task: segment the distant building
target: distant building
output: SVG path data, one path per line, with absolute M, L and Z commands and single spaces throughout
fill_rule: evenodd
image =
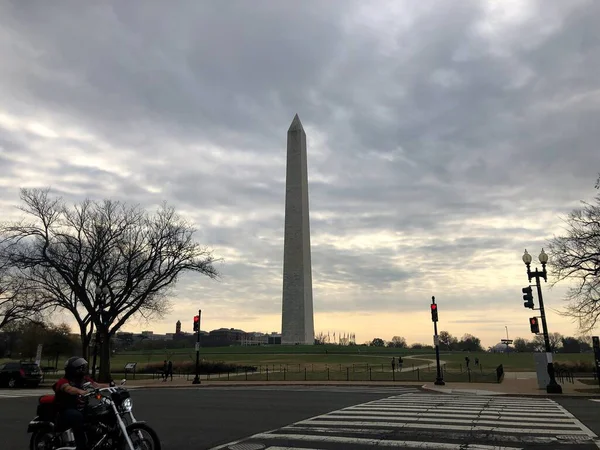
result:
M 179 319 L 176 323 L 176 329 L 175 334 L 181 334 L 181 322 Z

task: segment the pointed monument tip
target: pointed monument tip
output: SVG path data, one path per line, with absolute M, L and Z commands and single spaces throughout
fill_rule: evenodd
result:
M 288 130 L 288 132 L 296 131 L 300 130 L 304 131 L 303 128 L 302 124 L 299 118 L 298 114 L 296 114 Z

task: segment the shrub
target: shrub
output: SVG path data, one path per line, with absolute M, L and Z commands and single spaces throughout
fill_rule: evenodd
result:
M 209 374 L 243 372 L 253 372 L 257 370 L 257 368 L 253 366 L 245 366 L 221 362 L 214 362 L 205 360 L 201 360 L 199 366 L 199 373 L 204 374 L 211 373 Z M 195 373 L 195 361 L 186 361 L 182 362 L 173 362 L 173 373 Z M 164 363 L 150 363 L 143 366 L 135 368 L 137 373 L 155 373 L 163 371 Z
M 577 361 L 555 362 L 553 363 L 555 371 L 561 370 L 565 370 L 570 371 L 575 373 L 588 372 L 592 372 L 595 368 L 594 364 L 590 361 L 582 361 L 581 360 Z

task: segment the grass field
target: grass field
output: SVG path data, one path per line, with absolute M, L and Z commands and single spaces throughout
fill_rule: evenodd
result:
M 200 355 L 203 360 L 214 362 L 222 362 L 240 365 L 269 366 L 274 370 L 278 366 L 295 367 L 299 370 L 306 366 L 311 370 L 324 370 L 328 368 L 357 365 L 382 366 L 387 372 L 391 367 L 391 358 L 401 356 L 405 359 L 404 367 L 419 366 L 435 359 L 435 352 L 431 351 L 373 347 L 324 345 L 326 346 L 279 346 L 217 347 L 201 348 Z M 441 352 L 440 358 L 447 363 L 446 368 L 451 371 L 462 371 L 466 369 L 464 356 L 469 356 L 473 370 L 476 357 L 485 371 L 492 371 L 501 363 L 506 371 L 535 371 L 533 353 L 514 353 L 508 354 L 480 352 L 475 353 L 459 352 Z M 121 371 L 127 362 L 138 362 L 138 369 L 149 364 L 155 365 L 169 358 L 174 364 L 195 361 L 195 349 L 162 349 L 158 350 L 118 353 L 110 360 L 113 371 Z M 554 358 L 558 362 L 570 362 L 585 361 L 593 364 L 593 354 L 556 354 Z M 54 365 L 54 361 L 43 360 L 41 365 Z M 66 357 L 59 358 L 59 369 Z
M 455 353 L 441 353 L 440 358 L 446 362 L 448 369 L 466 369 L 465 356 L 469 356 L 470 360 L 470 367 L 473 368 L 475 358 L 479 358 L 480 365 L 487 369 L 491 369 L 496 367 L 502 363 L 505 371 L 535 371 L 535 366 L 533 353 L 513 353 L 509 354 L 480 352 L 476 353 L 471 353 L 457 352 Z M 575 354 L 564 353 L 554 354 L 554 361 L 559 362 L 570 362 L 585 361 L 593 364 L 593 354 L 589 353 L 583 354 L 579 353 Z

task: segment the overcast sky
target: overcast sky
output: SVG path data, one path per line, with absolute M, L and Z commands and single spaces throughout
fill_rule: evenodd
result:
M 598 114 L 600 103 L 600 3 L 592 1 L 337 1 L 216 0 L 99 2 L 0 0 L 0 212 L 4 218 L 17 217 L 18 188 L 48 186 L 70 201 L 111 197 L 152 207 L 166 199 L 199 227 L 197 237 L 223 259 L 221 281 L 187 277 L 178 287 L 172 314 L 151 324 L 133 323 L 128 328 L 172 331 L 177 318 L 189 332 L 195 309 L 203 308 L 203 329 L 238 327 L 248 331 L 280 331 L 281 309 L 286 133 L 297 112 L 307 132 L 315 320 L 316 331 L 355 332 L 359 341 L 403 335 L 411 342 L 431 342 L 430 297 L 435 294 L 440 305 L 440 327 L 460 336 L 469 331 L 491 346 L 505 336 L 505 325 L 513 336 L 531 337 L 520 289 L 528 283 L 521 257 L 525 247 L 536 257 L 548 238 L 561 231 L 561 217 L 584 199 L 591 199 L 600 162 Z M 568 320 L 550 312 L 550 331 L 576 332 Z M 546 291 L 548 307 L 561 308 L 564 287 Z

